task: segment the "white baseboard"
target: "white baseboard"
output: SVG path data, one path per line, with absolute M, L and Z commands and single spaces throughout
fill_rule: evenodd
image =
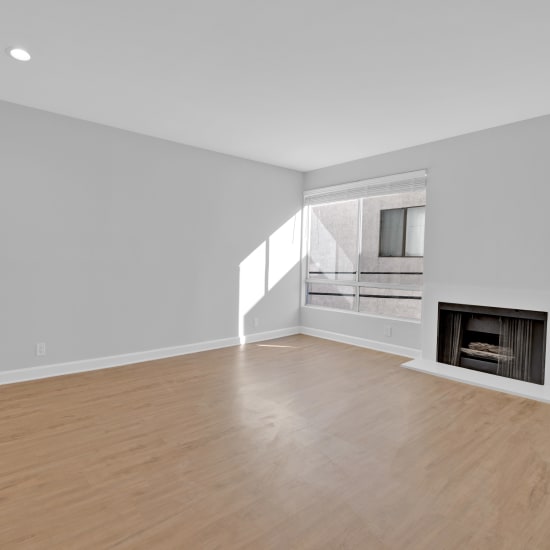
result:
M 270 331 L 256 333 L 250 334 L 240 338 L 240 343 L 245 344 L 274 339 L 302 333 L 301 332 L 302 327 L 296 326 L 283 329 L 279 329 Z
M 300 332 L 303 334 L 344 343 L 375 350 L 407 357 L 412 358 L 420 357 L 420 350 L 397 345 L 348 335 L 340 333 L 302 326 Z
M 184 345 L 130 353 L 89 359 L 39 366 L 30 367 L 14 370 L 0 371 L 0 385 L 40 379 L 63 375 L 109 368 L 183 355 L 227 347 L 241 345 L 241 340 L 238 336 L 229 338 L 219 339 Z M 243 339 L 243 343 L 250 343 L 264 340 L 268 340 L 300 333 L 300 327 L 290 327 L 288 328 L 246 335 Z
M 240 337 L 233 337 L 183 345 L 103 357 L 32 367 L 6 371 L 0 371 L 0 385 L 40 379 L 63 375 L 109 368 L 144 362 L 233 346 L 269 340 L 297 334 L 303 334 L 403 356 L 413 358 L 419 357 L 419 350 L 323 330 L 300 326 L 296 326 L 280 329 L 250 334 Z

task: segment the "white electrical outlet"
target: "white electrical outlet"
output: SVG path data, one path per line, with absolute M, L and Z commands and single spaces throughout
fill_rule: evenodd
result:
M 254 317 L 253 322 L 254 328 L 257 328 L 259 325 L 260 321 L 258 317 Z
M 389 325 L 385 325 L 384 328 L 384 336 L 387 337 L 391 337 L 392 335 L 392 327 Z
M 36 343 L 36 349 L 35 347 L 36 352 L 36 356 L 45 356 L 46 354 L 46 343 L 44 342 L 38 342 L 40 343 Z

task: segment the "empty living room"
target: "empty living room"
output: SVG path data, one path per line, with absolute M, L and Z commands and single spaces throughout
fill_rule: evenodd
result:
M 545 0 L 462 1 L 302 0 L 19 0 L 0 4 L 0 550 L 162 549 L 209 550 L 549 550 L 550 544 L 550 392 L 548 322 L 550 307 L 550 71 L 550 3 Z

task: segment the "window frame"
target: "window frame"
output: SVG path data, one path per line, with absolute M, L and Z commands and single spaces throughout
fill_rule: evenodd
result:
M 403 180 L 409 177 L 424 177 L 424 188 L 426 188 L 427 170 L 424 169 L 404 174 L 399 174 L 364 180 L 308 191 L 304 192 L 304 200 L 302 222 L 302 232 L 301 291 L 301 307 L 346 314 L 385 319 L 416 324 L 421 324 L 421 319 L 394 316 L 360 311 L 360 300 L 361 288 L 378 288 L 400 290 L 419 290 L 422 294 L 418 299 L 423 300 L 423 285 L 395 283 L 371 283 L 360 280 L 361 274 L 362 236 L 363 216 L 362 197 L 350 197 L 350 200 L 358 198 L 358 227 L 357 254 L 358 262 L 354 280 L 325 279 L 308 277 L 310 266 L 311 208 L 317 204 L 328 204 L 348 199 L 335 196 L 333 200 L 325 200 L 318 202 L 307 202 L 308 198 L 322 195 L 329 198 L 332 193 L 344 192 L 348 190 L 354 190 L 363 185 L 375 184 Z M 308 289 L 310 284 L 323 284 L 353 287 L 355 291 L 353 308 L 348 310 L 312 304 L 308 304 Z M 412 275 L 423 275 L 423 272 L 406 272 Z M 424 258 L 424 256 L 405 256 L 405 258 Z

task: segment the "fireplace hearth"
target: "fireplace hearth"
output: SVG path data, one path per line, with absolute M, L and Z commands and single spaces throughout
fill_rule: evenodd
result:
M 438 334 L 438 362 L 537 384 L 544 384 L 544 366 L 547 316 L 545 312 L 445 303 L 439 302 Z

